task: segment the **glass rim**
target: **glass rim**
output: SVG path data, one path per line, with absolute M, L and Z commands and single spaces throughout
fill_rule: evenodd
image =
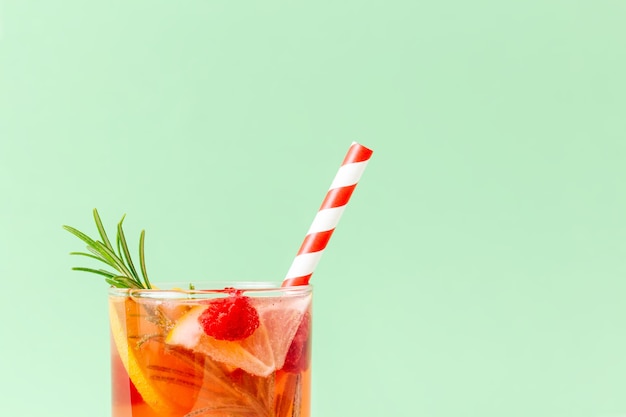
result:
M 240 290 L 245 296 L 269 296 L 281 294 L 295 296 L 312 292 L 313 286 L 310 284 L 304 285 L 281 287 L 282 282 L 260 281 L 172 281 L 168 282 L 160 282 L 152 284 L 157 288 L 148 289 L 140 288 L 125 288 L 109 287 L 108 290 L 109 295 L 114 296 L 148 299 L 181 299 L 228 296 L 234 292 L 231 290 Z M 190 289 L 190 283 L 194 288 Z

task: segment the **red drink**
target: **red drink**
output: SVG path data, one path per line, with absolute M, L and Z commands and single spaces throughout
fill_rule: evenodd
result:
M 130 290 L 111 288 L 110 293 L 110 314 L 111 320 L 113 417 L 227 417 L 310 417 L 311 290 L 309 286 L 281 288 L 272 286 L 262 289 L 254 288 L 239 290 Z

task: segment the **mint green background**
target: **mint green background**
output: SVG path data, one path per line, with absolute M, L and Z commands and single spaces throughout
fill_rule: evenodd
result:
M 356 139 L 376 151 L 315 274 L 314 416 L 543 417 L 617 417 L 626 415 L 626 107 L 626 3 L 618 0 L 442 1 L 143 1 L 0 0 L 0 315 L 1 415 L 85 417 L 109 415 L 108 337 L 104 281 L 69 269 L 83 260 L 66 255 L 83 246 L 60 227 L 66 223 L 93 233 L 91 209 L 97 207 L 110 228 L 127 212 L 127 233 L 134 246 L 141 228 L 147 229 L 148 269 L 154 279 L 282 279 L 350 142 Z

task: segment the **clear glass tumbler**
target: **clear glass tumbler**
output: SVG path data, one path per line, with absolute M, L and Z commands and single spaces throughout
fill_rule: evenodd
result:
M 158 290 L 109 288 L 110 323 L 111 327 L 112 417 L 199 417 L 203 416 L 272 417 L 310 417 L 312 286 L 280 287 L 280 283 L 232 282 L 160 284 Z

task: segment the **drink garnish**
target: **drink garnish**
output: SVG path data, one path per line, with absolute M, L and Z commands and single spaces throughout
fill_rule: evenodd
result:
M 286 372 L 297 373 L 301 372 L 307 369 L 308 365 L 308 360 L 307 355 L 310 324 L 310 315 L 307 311 L 303 316 L 299 326 L 288 350 L 285 360 L 283 368 Z
M 63 228 L 85 242 L 90 253 L 82 252 L 73 252 L 69 254 L 88 257 L 104 263 L 115 270 L 116 272 L 104 269 L 97 269 L 85 267 L 74 267 L 73 270 L 94 273 L 105 277 L 105 281 L 114 287 L 125 288 L 152 289 L 146 270 L 144 250 L 145 230 L 141 231 L 139 242 L 139 262 L 141 277 L 137 272 L 130 254 L 122 225 L 125 218 L 125 214 L 117 225 L 116 250 L 112 245 L 103 226 L 101 219 L 95 207 L 93 211 L 94 218 L 101 240 L 93 239 L 86 234 L 70 226 L 63 226 Z
M 220 290 L 200 290 L 200 292 L 222 293 L 219 298 L 188 300 L 184 303 L 135 299 L 132 295 L 125 297 L 110 297 L 110 318 L 112 338 L 119 360 L 121 378 L 127 377 L 134 390 L 138 408 L 143 402 L 152 409 L 170 415 L 199 416 L 229 413 L 265 417 L 299 417 L 301 405 L 301 372 L 308 369 L 310 312 L 311 296 L 253 297 L 244 296 L 245 290 L 227 287 Z M 71 269 L 101 275 L 112 287 L 134 290 L 153 290 L 146 271 L 144 250 L 145 230 L 140 232 L 138 269 L 133 262 L 123 228 L 124 216 L 119 221 L 115 240 L 111 243 L 96 208 L 93 213 L 99 236 L 95 239 L 69 225 L 62 227 L 87 244 L 87 252 L 70 252 L 105 264 L 108 268 L 75 267 Z M 188 291 L 196 291 L 190 282 Z
M 204 331 L 204 333 L 218 340 L 224 340 L 233 341 L 245 339 L 251 335 L 260 326 L 258 311 L 250 304 L 249 297 L 244 296 L 238 291 L 232 294 L 228 297 L 210 300 L 207 307 L 198 318 L 198 320 Z

